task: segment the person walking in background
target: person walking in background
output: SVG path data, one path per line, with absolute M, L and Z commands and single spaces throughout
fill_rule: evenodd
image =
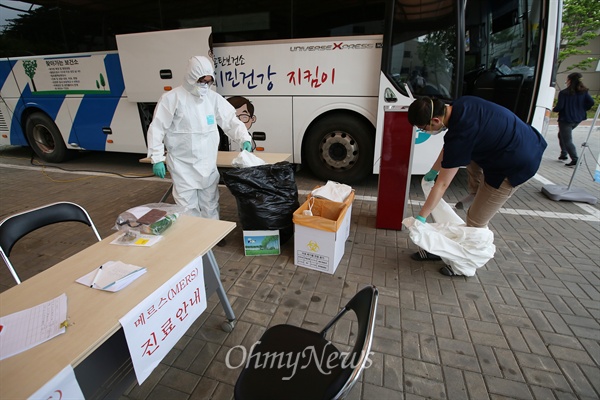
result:
M 470 96 L 461 96 L 451 105 L 446 105 L 439 99 L 423 97 L 413 101 L 408 110 L 408 120 L 410 124 L 430 134 L 437 134 L 447 129 L 444 139 L 444 145 L 436 161 L 424 178 L 427 182 L 437 179 L 427 199 L 415 219 L 425 223 L 428 216 L 437 205 L 461 166 L 468 166 L 469 182 L 478 182 L 473 202 L 467 212 L 466 226 L 479 228 L 486 227 L 492 218 L 517 189 L 537 172 L 547 143 L 537 130 L 522 121 L 513 113 L 506 108 L 478 97 Z M 411 255 L 412 259 L 418 261 L 440 260 L 440 256 L 421 250 Z M 449 266 L 440 268 L 440 273 L 449 276 L 460 275 Z
M 152 121 L 148 130 L 148 157 L 152 159 L 154 175 L 164 179 L 166 173 L 165 160 L 169 168 L 173 182 L 173 196 L 177 204 L 184 207 L 194 215 L 212 219 L 219 219 L 219 199 L 217 159 L 219 140 L 218 123 L 231 139 L 239 143 L 242 149 L 251 151 L 251 137 L 243 123 L 236 116 L 236 110 L 227 100 L 210 88 L 214 80 L 214 70 L 212 61 L 202 55 L 190 58 L 183 84 L 162 95 L 157 104 Z
M 572 132 L 579 124 L 579 123 L 588 118 L 586 113 L 594 105 L 594 101 L 589 93 L 587 88 L 583 85 L 581 73 L 574 72 L 568 75 L 566 83 L 567 87 L 559 92 L 557 104 L 552 111 L 558 113 L 558 124 L 559 128 L 558 137 L 561 150 L 558 160 L 567 160 L 567 154 L 571 158 L 571 162 L 564 165 L 571 167 L 577 165 L 578 157 L 576 148 L 573 142 Z

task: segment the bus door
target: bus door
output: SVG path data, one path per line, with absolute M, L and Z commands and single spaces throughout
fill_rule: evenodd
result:
M 442 0 L 434 2 L 415 0 L 399 0 L 389 3 L 390 10 L 385 11 L 387 16 L 384 38 L 384 47 L 379 92 L 377 130 L 375 149 L 374 173 L 379 172 L 381 164 L 382 140 L 385 136 L 384 127 L 385 109 L 405 106 L 404 110 L 418 96 L 432 96 L 448 101 L 456 97 L 458 90 L 456 77 L 458 68 L 457 30 L 461 12 L 459 2 L 452 0 Z M 414 140 L 411 174 L 422 175 L 429 171 L 441 150 L 443 142 L 443 135 L 432 135 L 412 129 Z
M 478 96 L 503 106 L 543 133 L 554 96 L 554 75 L 556 24 L 560 0 L 508 0 L 504 1 L 486 0 L 452 1 L 397 0 L 389 3 L 388 17 L 384 38 L 384 54 L 382 62 L 382 81 L 385 85 L 380 88 L 379 108 L 392 103 L 396 95 L 398 104 L 411 96 L 435 96 L 448 102 L 464 95 Z M 425 174 L 441 147 L 441 136 L 432 137 L 417 131 L 415 141 L 415 153 L 412 174 Z
M 554 96 L 554 81 L 555 72 L 553 68 L 555 53 L 554 42 L 560 2 L 556 0 L 514 0 L 500 1 L 485 0 L 467 2 L 462 35 L 464 46 L 463 54 L 464 62 L 463 86 L 461 94 L 478 96 L 503 106 L 513 112 L 522 120 L 542 132 L 547 122 L 543 118 L 549 114 Z M 549 45 L 542 45 L 545 39 Z
M 141 103 L 147 102 L 156 103 L 161 95 L 170 88 L 174 88 L 182 84 L 189 58 L 193 56 L 205 56 L 210 58 L 209 38 L 211 33 L 211 27 L 196 28 L 129 34 L 116 36 L 118 50 L 122 68 L 126 94 L 130 102 Z
M 152 119 L 155 106 L 161 95 L 175 87 L 182 85 L 189 59 L 194 56 L 205 56 L 210 58 L 212 54 L 209 41 L 211 33 L 211 27 L 195 28 L 117 35 L 116 39 L 124 81 L 125 93 L 129 104 L 135 105 L 138 110 L 142 133 L 146 142 L 147 131 Z

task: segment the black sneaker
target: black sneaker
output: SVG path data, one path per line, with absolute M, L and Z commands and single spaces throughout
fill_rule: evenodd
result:
M 565 166 L 569 167 L 576 166 L 578 162 L 578 161 L 579 160 L 575 159 L 573 160 L 569 163 L 565 164 Z
M 560 155 L 558 159 L 559 160 L 563 161 L 568 159 L 569 158 L 565 155 Z
M 443 275 L 448 276 L 459 276 L 459 274 L 458 274 L 452 270 L 451 266 L 448 265 L 443 267 L 438 271 Z
M 419 251 L 414 253 L 410 256 L 412 260 L 419 261 L 434 261 L 441 260 L 441 257 L 438 256 L 434 254 L 428 252 L 424 250 L 420 249 Z

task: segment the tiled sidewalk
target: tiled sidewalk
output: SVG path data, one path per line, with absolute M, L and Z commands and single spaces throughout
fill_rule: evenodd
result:
M 133 385 L 124 395 L 123 399 L 231 399 L 239 369 L 226 366 L 239 358 L 238 345 L 249 349 L 267 327 L 284 322 L 318 330 L 364 285 L 375 284 L 380 290 L 372 363 L 348 397 L 352 399 L 596 399 L 600 398 L 600 249 L 600 205 L 551 201 L 540 190 L 546 184 L 568 185 L 574 170 L 557 161 L 556 127 L 547 136 L 549 146 L 537 178 L 525 184 L 493 220 L 490 227 L 495 234 L 496 255 L 472 277 L 446 277 L 438 273 L 441 262 L 415 262 L 408 257 L 416 248 L 405 231 L 375 229 L 377 177 L 355 186 L 357 196 L 353 208 L 351 230 L 341 263 L 333 276 L 293 265 L 293 240 L 283 245 L 280 256 L 244 257 L 242 245 L 242 230 L 239 225 L 227 238 L 228 246 L 214 248 L 228 295 L 239 321 L 231 334 L 220 330 L 225 315 L 214 295 L 206 311 L 142 386 Z M 7 158 L 23 152 L 2 151 L 0 155 L 0 217 L 56 200 L 71 200 L 87 208 L 104 238 L 111 234 L 115 216 L 131 206 L 158 201 L 169 184 L 157 179 L 125 179 L 109 176 L 46 171 L 46 176 L 25 161 Z M 14 250 L 14 265 L 30 265 L 27 275 L 46 268 L 93 241 L 75 223 L 66 236 L 57 229 L 22 240 Z M 590 143 L 591 150 L 573 183 L 600 198 L 600 186 L 588 177 L 596 169 L 600 132 L 595 132 Z M 356 324 L 348 321 L 333 329 L 331 340 L 345 350 L 351 342 Z M 221 219 L 239 222 L 235 199 L 224 186 L 221 190 Z M 451 205 L 466 193 L 466 174 L 462 170 L 445 197 Z M 406 215 L 415 215 L 424 199 L 417 176 L 412 181 L 410 201 Z M 296 180 L 301 194 L 322 183 L 300 172 Z M 5 267 L 0 270 L 0 283 L 2 291 L 13 284 Z M 576 129 L 577 145 L 587 136 L 589 126 Z M 131 162 L 126 171 L 148 172 Z

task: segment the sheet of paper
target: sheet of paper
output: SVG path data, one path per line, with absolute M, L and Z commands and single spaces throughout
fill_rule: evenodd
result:
M 136 266 L 131 264 L 127 264 L 120 261 L 107 261 L 106 263 L 80 278 L 75 281 L 79 283 L 91 287 L 91 288 L 114 292 L 118 291 L 127 286 L 140 276 L 146 272 L 146 268 Z
M 112 241 L 111 244 L 130 246 L 149 247 L 153 245 L 162 239 L 162 235 L 150 235 L 138 233 L 129 232 L 125 232 Z
M 127 211 L 135 216 L 136 219 L 138 219 L 151 210 L 151 208 L 144 206 L 137 206 L 139 207 L 135 207 L 128 210 Z
M 68 365 L 34 394 L 27 399 L 30 400 L 74 399 L 85 399 L 76 377 L 73 369 L 71 365 Z
M 138 383 L 142 385 L 144 381 L 187 331 L 207 307 L 206 292 L 203 269 L 203 258 L 199 256 L 182 269 L 119 320 L 124 331 Z
M 49 301 L 28 309 L 11 314 L 0 318 L 0 360 L 7 358 L 25 351 L 54 337 L 65 332 L 65 328 L 63 324 L 67 318 L 67 297 L 65 293 Z

